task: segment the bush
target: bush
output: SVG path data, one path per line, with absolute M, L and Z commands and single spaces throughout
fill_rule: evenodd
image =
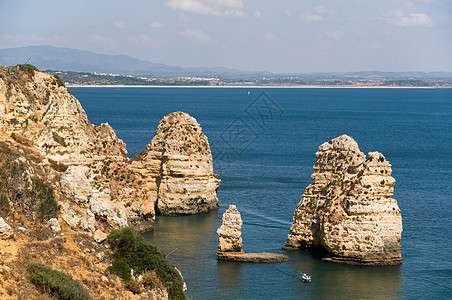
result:
M 131 279 L 131 270 L 125 258 L 120 258 L 122 259 L 117 259 L 113 261 L 112 265 L 108 267 L 109 272 L 117 275 L 121 278 L 126 281 L 132 280 Z
M 126 288 L 127 288 L 134 293 L 137 294 L 141 293 L 141 284 L 137 281 L 133 279 L 130 280 L 125 282 L 125 284 Z
M 166 259 L 165 255 L 156 248 L 143 241 L 141 236 L 132 228 L 127 227 L 119 230 L 113 230 L 108 237 L 108 241 L 114 251 L 113 256 L 114 261 L 112 266 L 120 260 L 125 260 L 129 268 L 133 269 L 135 273 L 139 275 L 151 270 L 155 271 L 156 274 L 159 279 L 167 289 L 170 299 L 187 299 L 183 291 L 183 280 L 179 273 L 171 263 Z
M 155 272 L 156 271 L 150 270 L 148 270 L 142 273 L 142 284 L 151 288 L 152 289 L 157 288 L 161 288 L 161 284 L 162 285 Z
M 92 299 L 88 292 L 80 283 L 76 281 L 70 276 L 50 268 L 42 264 L 36 263 L 30 263 L 28 267 L 29 277 L 30 280 L 40 291 L 48 293 L 59 299 L 66 300 L 79 300 Z
M 39 207 L 40 214 L 40 218 L 42 221 L 46 221 L 52 218 L 57 218 L 57 213 L 59 209 L 58 203 L 55 199 L 53 187 L 48 184 L 46 184 L 39 180 L 32 180 L 33 186 L 32 191 L 35 197 L 41 200 L 40 209 Z
M 56 84 L 61 87 L 65 87 L 65 85 L 63 81 L 62 81 L 58 75 L 54 74 L 53 76 L 54 76 L 56 80 Z
M 4 216 L 10 213 L 12 207 L 18 207 L 24 210 L 31 219 L 38 215 L 43 222 L 52 218 L 56 218 L 59 207 L 54 195 L 54 191 L 52 186 L 38 179 L 31 179 L 24 163 L 20 163 L 13 161 L 0 162 L 0 213 Z
M 34 65 L 28 64 L 18 64 L 20 65 L 16 65 L 20 70 L 30 74 L 33 75 L 35 71 L 39 71 Z

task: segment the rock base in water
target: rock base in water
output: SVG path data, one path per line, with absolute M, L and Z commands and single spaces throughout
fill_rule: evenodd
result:
M 281 254 L 262 252 L 264 253 L 242 253 L 222 252 L 224 253 L 218 252 L 217 255 L 217 260 L 226 261 L 238 262 L 255 263 L 268 263 L 283 262 L 288 260 L 288 256 Z
M 242 246 L 241 229 L 243 223 L 240 214 L 235 205 L 230 205 L 223 215 L 221 227 L 217 231 L 219 238 L 219 242 L 217 254 L 217 260 L 238 262 L 259 263 L 270 263 L 286 261 L 288 260 L 288 256 L 280 254 L 263 252 L 264 253 L 244 253 Z
M 316 154 L 317 161 L 314 165 L 314 172 L 311 177 L 313 181 L 306 189 L 295 211 L 291 228 L 284 248 L 285 250 L 308 249 L 326 254 L 324 260 L 339 263 L 359 265 L 394 265 L 402 263 L 401 248 L 402 216 L 396 200 L 392 198 L 395 180 L 391 175 L 392 171 L 390 162 L 379 152 L 370 152 L 367 157 L 352 138 L 346 135 L 342 135 L 321 145 Z

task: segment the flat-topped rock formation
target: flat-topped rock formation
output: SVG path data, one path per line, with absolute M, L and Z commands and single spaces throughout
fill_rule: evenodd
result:
M 308 249 L 325 251 L 329 254 L 323 259 L 335 262 L 350 264 L 373 265 L 393 265 L 402 263 L 401 246 L 402 219 L 400 210 L 395 199 L 391 198 L 395 181 L 391 174 L 391 165 L 380 152 L 370 152 L 367 158 L 352 138 L 346 135 L 342 135 L 321 145 L 315 155 L 317 159 L 312 176 L 312 182 L 307 188 L 295 211 L 291 228 L 284 249 L 293 250 L 306 248 Z
M 269 263 L 287 261 L 288 257 L 285 255 L 273 253 L 244 253 L 242 246 L 241 230 L 242 224 L 241 216 L 235 205 L 230 205 L 223 215 L 221 227 L 217 231 L 219 242 L 217 254 L 217 259 L 225 261 L 245 262 L 254 263 Z
M 148 178 L 147 183 L 152 199 L 155 199 L 157 211 L 163 215 L 195 214 L 219 208 L 217 192 L 220 182 L 218 175 L 213 172 L 213 161 L 208 140 L 202 131 L 201 127 L 195 119 L 186 113 L 182 112 L 175 112 L 167 115 L 161 120 L 153 138 L 145 150 L 132 160 L 132 168 L 146 178 Z

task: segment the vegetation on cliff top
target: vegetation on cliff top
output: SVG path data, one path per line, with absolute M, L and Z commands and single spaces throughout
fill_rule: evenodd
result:
M 78 281 L 74 280 L 71 276 L 52 269 L 40 263 L 30 263 L 28 267 L 30 281 L 40 290 L 45 293 L 48 293 L 58 299 L 67 300 L 90 300 L 92 299 L 88 292 Z
M 114 251 L 113 256 L 113 262 L 109 269 L 110 272 L 116 274 L 126 281 L 126 286 L 133 287 L 132 291 L 140 289 L 136 287 L 136 283 L 132 278 L 131 272 L 137 275 L 150 275 L 149 271 L 154 271 L 158 278 L 168 290 L 169 299 L 187 299 L 184 293 L 183 288 L 184 283 L 180 274 L 172 264 L 167 260 L 165 255 L 156 248 L 144 242 L 141 236 L 132 228 L 127 227 L 117 230 L 113 230 L 108 237 L 108 241 Z

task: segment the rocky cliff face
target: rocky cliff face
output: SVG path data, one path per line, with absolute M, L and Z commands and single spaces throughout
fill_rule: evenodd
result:
M 128 158 L 125 144 L 116 135 L 113 129 L 107 124 L 96 126 L 90 123 L 85 112 L 76 98 L 54 77 L 40 72 L 29 72 L 12 67 L 0 69 L 0 132 L 17 135 L 28 141 L 47 159 L 58 172 L 59 179 L 53 186 L 60 194 L 63 220 L 75 228 L 81 228 L 93 234 L 99 229 L 104 230 L 126 226 L 132 226 L 141 231 L 152 229 L 156 211 L 166 215 L 191 214 L 202 212 L 219 207 L 216 192 L 220 182 L 212 167 L 212 157 L 207 139 L 197 121 L 187 114 L 180 112 L 170 114 L 162 120 L 153 139 L 144 151 L 134 159 Z
M 188 114 L 181 112 L 175 112 L 167 115 L 161 120 L 153 138 L 145 150 L 132 160 L 132 169 L 146 178 L 146 189 L 149 195 L 149 207 L 154 202 L 159 213 L 163 215 L 195 214 L 219 207 L 217 193 L 220 182 L 218 175 L 213 173 L 213 165 L 212 156 L 207 138 L 196 120 Z
M 316 154 L 317 161 L 314 165 L 314 172 L 312 176 L 312 182 L 307 188 L 295 211 L 291 228 L 284 249 L 295 249 L 304 248 L 321 249 L 328 252 L 326 259 L 331 261 L 352 264 L 375 265 L 390 265 L 402 263 L 401 246 L 402 219 L 400 210 L 395 199 L 391 198 L 395 181 L 391 174 L 391 165 L 380 152 L 370 152 L 367 158 L 352 138 L 346 135 L 342 135 L 321 145 Z

